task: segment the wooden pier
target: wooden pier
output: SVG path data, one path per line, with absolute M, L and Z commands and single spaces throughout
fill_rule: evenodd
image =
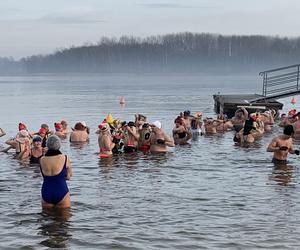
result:
M 243 106 L 244 107 L 250 112 L 256 112 L 254 111 L 259 110 L 263 111 L 269 109 L 281 110 L 283 108 L 283 104 L 275 100 L 265 100 L 262 95 L 255 94 L 233 95 L 225 95 L 215 94 L 217 95 L 213 95 L 214 101 L 214 109 L 217 114 L 222 113 L 227 114 L 228 118 L 232 118 L 234 116 L 235 112 L 238 108 Z M 258 98 L 258 101 L 254 101 L 252 100 L 257 100 Z
M 299 64 L 273 69 L 265 71 L 259 73 L 259 75 L 263 77 L 263 88 L 262 95 L 256 94 L 225 95 L 217 94 L 213 96 L 214 100 L 214 108 L 216 113 L 222 113 L 226 114 L 229 118 L 233 117 L 235 112 L 241 105 L 251 112 L 255 112 L 257 110 L 263 110 L 270 109 L 281 110 L 284 105 L 276 100 L 285 97 L 299 95 L 300 93 L 300 64 Z

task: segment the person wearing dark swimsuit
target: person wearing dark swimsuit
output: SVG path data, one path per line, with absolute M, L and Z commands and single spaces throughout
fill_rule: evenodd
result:
M 33 147 L 31 148 L 30 161 L 31 164 L 40 164 L 40 159 L 43 155 L 42 140 L 43 139 L 39 136 L 35 136 L 32 141 L 32 143 Z
M 71 170 L 70 161 L 68 157 L 60 152 L 60 148 L 61 144 L 59 137 L 55 135 L 51 135 L 47 141 L 47 146 L 48 150 L 45 155 L 40 161 L 41 167 L 40 165 L 42 175 L 44 179 L 41 192 L 42 194 L 42 208 L 51 208 L 55 207 L 60 208 L 68 208 L 71 206 L 70 195 L 66 180 L 69 180 L 72 174 Z

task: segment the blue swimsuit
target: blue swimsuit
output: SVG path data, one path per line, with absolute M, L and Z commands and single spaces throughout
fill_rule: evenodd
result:
M 60 173 L 56 175 L 52 176 L 47 176 L 43 174 L 42 169 L 41 170 L 42 175 L 44 179 L 41 192 L 42 192 L 42 197 L 45 202 L 52 204 L 58 204 L 65 196 L 69 191 L 66 181 L 67 172 L 66 165 L 67 160 L 67 156 L 65 156 L 65 162 L 63 167 Z

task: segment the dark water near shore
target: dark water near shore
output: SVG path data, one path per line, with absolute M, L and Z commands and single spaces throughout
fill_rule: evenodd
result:
M 63 144 L 63 151 L 71 157 L 73 172 L 73 177 L 68 183 L 71 192 L 72 206 L 71 211 L 43 213 L 40 206 L 40 191 L 42 180 L 38 167 L 21 164 L 12 158 L 12 154 L 0 154 L 0 248 L 35 249 L 57 248 L 76 249 L 264 249 L 300 249 L 299 158 L 290 155 L 289 167 L 277 169 L 270 163 L 272 155 L 266 152 L 266 146 L 274 135 L 280 132 L 278 126 L 251 147 L 243 148 L 234 145 L 232 132 L 216 136 L 202 136 L 185 146 L 175 147 L 166 155 L 121 155 L 109 161 L 100 160 L 97 155 L 97 138 L 95 132 L 97 125 L 108 112 L 124 120 L 132 120 L 135 113 L 147 114 L 150 121 L 161 120 L 166 131 L 170 134 L 175 116 L 182 110 L 203 111 L 207 117 L 214 115 L 212 94 L 217 93 L 261 93 L 261 79 L 256 76 L 138 76 L 126 75 L 112 76 L 69 76 L 0 77 L 0 126 L 6 130 L 8 135 L 0 139 L 0 146 L 10 136 L 15 136 L 19 120 L 26 122 L 32 131 L 37 130 L 42 122 L 52 126 L 53 122 L 65 119 L 72 125 L 77 121 L 85 120 L 92 130 L 90 143 L 85 145 L 71 145 L 66 140 Z M 118 98 L 124 95 L 127 102 L 125 107 L 121 109 Z M 291 106 L 288 99 L 284 99 L 285 111 Z

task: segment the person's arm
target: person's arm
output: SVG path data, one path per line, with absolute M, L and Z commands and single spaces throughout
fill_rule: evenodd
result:
M 278 151 L 280 150 L 280 146 L 279 148 L 277 141 L 277 138 L 274 138 L 268 146 L 267 148 L 267 152 L 273 152 Z
M 243 110 L 244 115 L 244 119 L 247 120 L 248 119 L 248 115 L 249 115 L 247 110 L 243 107 L 240 108 Z
M 170 147 L 174 147 L 175 146 L 174 139 L 169 136 L 165 133 L 164 134 L 165 145 Z
M 5 135 L 6 135 L 5 131 L 1 128 L 0 129 L 0 137 L 4 136 Z
M 71 176 L 72 176 L 72 172 L 70 159 L 71 158 L 67 157 L 66 167 L 67 171 L 67 175 L 66 178 L 68 180 L 70 180 Z
M 21 152 L 15 157 L 19 160 L 22 160 L 24 156 L 24 154 L 28 152 L 29 150 L 30 152 L 30 147 L 29 142 L 24 144 L 24 148 L 22 151 L 20 147 Z M 30 157 L 30 153 L 29 152 L 28 157 Z
M 104 141 L 105 148 L 109 150 L 110 151 L 114 148 L 115 144 L 115 142 L 114 144 L 109 136 L 105 136 Z
M 139 134 L 133 131 L 134 130 L 129 127 L 127 127 L 127 130 L 138 142 L 139 138 Z
M 5 143 L 15 149 L 17 144 L 16 140 L 13 138 L 14 139 L 10 139 L 5 142 Z

